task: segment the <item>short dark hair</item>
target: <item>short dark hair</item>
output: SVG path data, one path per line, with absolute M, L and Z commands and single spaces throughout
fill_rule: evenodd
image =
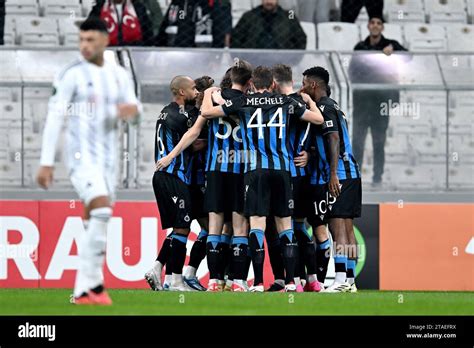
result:
M 382 23 L 386 23 L 385 22 L 384 18 L 382 14 L 374 14 L 372 15 L 371 15 L 368 21 L 370 22 L 372 19 L 377 18 L 375 19 L 380 19 Z
M 226 72 L 221 81 L 220 86 L 221 89 L 228 89 L 232 87 L 232 82 L 230 74 L 232 68 L 229 68 Z
M 267 67 L 263 66 L 259 66 L 253 70 L 252 77 L 253 83 L 256 89 L 266 89 L 271 87 L 273 82 L 273 74 L 271 69 Z
M 324 68 L 320 66 L 316 66 L 308 69 L 303 72 L 303 76 L 305 76 L 309 78 L 316 79 L 324 82 L 326 86 L 329 84 L 329 72 Z
M 196 88 L 199 92 L 203 92 L 214 84 L 214 78 L 213 80 L 210 76 L 204 75 L 194 80 L 195 84 L 196 84 Z
M 103 33 L 108 34 L 107 26 L 105 22 L 99 18 L 97 17 L 87 18 L 80 26 L 79 29 L 82 31 L 98 31 Z
M 249 63 L 244 60 L 238 59 L 232 67 L 231 66 L 230 72 L 230 76 L 232 83 L 235 83 L 243 86 L 246 85 L 251 78 L 252 76 L 252 67 Z
M 275 80 L 279 83 L 291 83 L 293 80 L 292 73 L 292 69 L 290 66 L 283 64 L 277 64 L 272 67 L 272 72 Z

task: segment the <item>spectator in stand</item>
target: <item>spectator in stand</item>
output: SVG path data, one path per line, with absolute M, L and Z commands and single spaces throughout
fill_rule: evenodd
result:
M 383 0 L 342 0 L 341 11 L 341 22 L 347 22 L 354 23 L 358 16 L 362 7 L 366 8 L 369 18 L 373 18 L 375 16 L 381 18 L 383 14 Z
M 296 16 L 282 9 L 278 4 L 278 0 L 263 0 L 261 5 L 243 14 L 232 33 L 232 48 L 249 48 L 272 49 L 306 49 L 306 36 Z
M 101 19 L 106 23 L 110 41 L 109 46 L 151 46 L 153 43 L 153 28 L 152 23 L 147 13 L 147 9 L 142 1 L 124 0 L 97 0 L 88 17 L 97 17 Z
M 212 32 L 213 40 L 212 47 L 219 48 L 226 47 L 230 47 L 232 28 L 232 22 L 231 5 L 230 0 L 210 0 L 208 1 L 211 13 L 212 25 Z
M 138 1 L 142 2 L 145 6 L 147 14 L 150 19 L 152 24 L 153 38 L 155 38 L 158 34 L 161 23 L 163 19 L 163 16 L 161 8 L 157 0 L 136 0 L 138 3 Z
M 209 13 L 209 6 L 207 0 L 196 0 L 192 1 L 184 0 L 172 0 L 172 1 L 168 8 L 160 27 L 159 33 L 155 41 L 155 46 L 174 47 L 195 47 L 196 29 L 198 25 L 202 25 Z
M 382 183 L 382 177 L 384 170 L 385 154 L 384 150 L 386 138 L 386 134 L 390 118 L 380 113 L 382 103 L 387 103 L 391 100 L 394 103 L 399 101 L 399 92 L 397 89 L 369 90 L 362 90 L 358 89 L 353 91 L 353 139 L 352 143 L 354 156 L 358 164 L 362 168 L 364 153 L 365 142 L 368 131 L 370 127 L 373 145 L 373 155 L 374 157 L 372 185 L 376 188 L 380 187 Z M 392 79 L 397 76 L 391 70 L 391 66 L 386 64 L 378 65 L 368 61 L 366 57 L 353 55 L 349 69 L 349 74 L 352 82 L 374 82 L 397 83 Z M 382 16 L 374 16 L 369 19 L 368 28 L 370 34 L 365 40 L 360 42 L 355 46 L 354 50 L 381 51 L 390 56 L 394 51 L 407 51 L 404 47 L 396 41 L 385 38 L 382 34 L 384 27 Z
M 300 21 L 309 22 L 316 24 L 330 21 L 331 0 L 322 0 L 314 1 L 302 0 L 298 0 L 297 4 L 298 9 L 297 11 L 298 17 Z

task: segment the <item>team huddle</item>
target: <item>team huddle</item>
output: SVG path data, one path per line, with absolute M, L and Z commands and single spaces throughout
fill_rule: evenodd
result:
M 352 221 L 361 214 L 361 175 L 352 153 L 346 118 L 336 102 L 330 98 L 329 72 L 321 67 L 313 67 L 303 72 L 303 85 L 300 91 L 294 91 L 291 67 L 281 64 L 270 67 L 253 67 L 246 61 L 236 60 L 235 64 L 228 69 L 219 87 L 213 86 L 214 81 L 209 75 L 194 79 L 186 76 L 175 76 L 169 84 L 174 100 L 161 111 L 156 124 L 155 147 L 156 170 L 153 177 L 153 185 L 163 229 L 172 229 L 163 244 L 151 270 L 144 275 L 152 290 L 187 291 L 217 291 L 356 292 L 355 277 L 357 250 Z M 191 224 L 195 218 L 202 229 L 191 249 L 189 263 L 185 268 L 186 246 Z M 333 251 L 336 275 L 333 284 L 324 289 L 331 248 L 327 226 L 333 237 Z M 205 256 L 207 260 L 210 277 L 207 289 L 200 284 L 196 272 Z M 269 289 L 264 289 L 264 264 L 267 246 L 274 279 Z M 250 264 L 254 273 L 254 283 L 249 288 L 247 281 Z M 165 271 L 164 283 L 161 275 Z

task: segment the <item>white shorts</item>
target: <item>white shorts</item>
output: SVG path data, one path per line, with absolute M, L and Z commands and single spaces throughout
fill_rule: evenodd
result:
M 102 196 L 108 196 L 112 204 L 115 199 L 116 175 L 113 171 L 105 172 L 103 170 L 91 168 L 76 168 L 71 171 L 70 179 L 75 190 L 86 206 L 88 206 L 93 199 Z

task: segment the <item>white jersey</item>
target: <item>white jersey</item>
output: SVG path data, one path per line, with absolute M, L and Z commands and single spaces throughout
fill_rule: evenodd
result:
M 47 118 L 43 135 L 42 150 L 40 164 L 44 166 L 53 166 L 56 146 L 63 123 L 67 119 L 66 145 L 65 154 L 70 172 L 76 169 L 86 170 L 90 168 L 101 171 L 115 171 L 117 163 L 117 131 L 118 123 L 117 104 L 124 103 L 139 104 L 134 91 L 133 83 L 125 70 L 120 66 L 104 61 L 103 66 L 98 66 L 87 61 L 81 57 L 64 68 L 56 77 L 54 83 L 53 94 L 49 101 Z

